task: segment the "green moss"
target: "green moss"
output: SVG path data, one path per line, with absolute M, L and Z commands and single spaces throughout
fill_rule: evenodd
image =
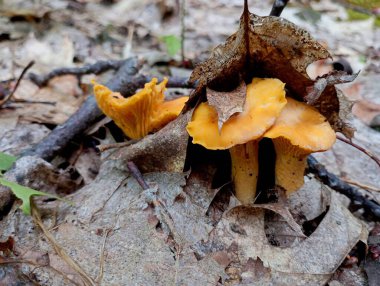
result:
M 380 27 L 380 16 L 377 16 L 375 19 L 374 24 L 376 27 Z
M 367 19 L 371 17 L 370 15 L 356 11 L 351 9 L 347 9 L 348 19 L 350 21 L 366 20 Z
M 351 9 L 347 9 L 348 19 L 348 21 L 355 21 L 366 20 L 372 17 L 375 17 L 374 24 L 376 27 L 380 27 L 380 16 L 372 16 L 365 13 L 359 12 Z
M 380 7 L 380 0 L 346 0 L 346 2 L 347 2 L 354 5 L 360 6 L 360 7 L 372 10 L 372 9 Z

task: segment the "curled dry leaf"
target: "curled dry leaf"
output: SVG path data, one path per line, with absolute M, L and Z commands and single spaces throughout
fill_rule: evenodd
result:
M 313 88 L 310 88 L 310 93 L 308 93 L 305 97 L 306 102 L 311 105 L 315 105 L 315 104 L 319 99 L 320 101 L 320 97 L 325 89 L 329 86 L 335 85 L 336 84 L 347 83 L 352 81 L 356 78 L 358 74 L 348 74 L 342 71 L 334 71 L 327 74 L 317 78 L 314 84 Z
M 246 95 L 246 84 L 242 81 L 239 86 L 235 90 L 231 92 L 216 91 L 211 89 L 207 89 L 207 98 L 209 105 L 213 106 L 216 110 L 218 114 L 218 127 L 220 132 L 222 126 L 224 122 L 228 120 L 233 114 L 242 112 L 244 106 Z M 229 102 L 229 105 L 224 103 Z
M 206 87 L 220 91 L 230 91 L 235 89 L 242 79 L 247 82 L 254 77 L 277 78 L 286 84 L 288 95 L 299 100 L 307 100 L 308 95 L 314 99 L 316 108 L 325 116 L 336 131 L 342 131 L 347 137 L 352 137 L 352 132 L 347 129 L 339 116 L 340 106 L 334 84 L 353 80 L 355 76 L 344 75 L 334 76 L 330 75 L 316 82 L 308 76 L 306 70 L 307 66 L 315 61 L 332 57 L 324 47 L 311 37 L 309 33 L 286 20 L 278 17 L 261 17 L 250 13 L 246 5 L 241 17 L 238 31 L 227 39 L 225 43 L 215 48 L 211 57 L 196 67 L 191 76 L 191 82 L 199 81 L 198 86 L 191 96 L 186 107 L 189 109 L 198 103 L 203 94 Z M 223 102 L 229 111 L 239 107 L 239 103 L 230 99 Z M 232 91 L 230 97 L 235 96 Z M 325 85 L 321 81 L 326 81 Z M 318 96 L 309 95 L 314 94 Z
M 192 114 L 188 112 L 181 115 L 156 133 L 147 136 L 135 144 L 122 148 L 112 155 L 112 159 L 120 159 L 121 162 L 134 161 L 139 167 L 142 172 L 163 171 L 182 172 L 184 167 L 188 139 L 188 135 L 185 128 Z
M 309 87 L 305 99 L 307 103 L 315 107 L 325 116 L 336 131 L 340 131 L 349 138 L 353 137 L 354 129 L 343 122 L 351 112 L 352 107 L 352 103 L 344 96 L 340 90 L 335 88 L 335 84 L 339 84 L 351 82 L 356 78 L 358 74 L 348 74 L 342 71 L 335 71 L 317 78 L 314 83 L 314 85 Z

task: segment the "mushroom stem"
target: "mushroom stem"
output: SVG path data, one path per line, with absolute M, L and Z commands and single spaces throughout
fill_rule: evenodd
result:
M 273 140 L 274 145 L 276 153 L 275 175 L 276 185 L 280 186 L 285 189 L 287 195 L 299 189 L 304 183 L 304 174 L 307 163 L 307 153 L 301 152 L 301 150 L 298 146 L 292 145 L 286 138 L 280 137 Z
M 244 144 L 234 146 L 229 149 L 231 157 L 232 169 L 232 178 L 234 185 L 236 196 L 243 204 L 253 203 L 256 195 L 256 190 L 258 175 L 258 141 L 251 141 Z

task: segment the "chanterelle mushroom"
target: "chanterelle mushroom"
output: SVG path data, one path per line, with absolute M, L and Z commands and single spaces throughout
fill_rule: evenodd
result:
M 288 194 L 295 191 L 303 185 L 304 181 L 304 173 L 306 166 L 306 160 L 308 155 L 313 152 L 325 151 L 333 145 L 336 139 L 335 132 L 327 121 L 325 117 L 320 114 L 316 109 L 304 103 L 299 102 L 291 98 L 287 98 L 287 103 L 275 123 L 264 135 L 264 137 L 272 138 L 275 147 L 276 155 L 276 159 L 275 176 L 276 184 L 284 188 Z
M 217 111 L 207 103 L 201 103 L 194 111 L 191 122 L 187 125 L 187 130 L 189 134 L 193 139 L 193 144 L 199 144 L 209 149 L 215 150 L 220 149 L 229 149 L 232 163 L 232 177 L 237 198 L 243 203 L 252 203 L 255 197 L 258 174 L 258 141 L 267 130 L 273 125 L 286 103 L 284 85 L 279 79 L 266 79 L 254 78 L 251 84 L 247 85 L 247 90 L 246 99 L 243 112 L 235 114 L 224 123 L 219 132 L 218 125 L 218 118 Z
M 123 131 L 127 136 L 133 139 L 138 139 L 147 135 L 148 133 L 159 129 L 177 117 L 181 111 L 188 97 L 183 97 L 169 101 L 164 102 L 164 93 L 167 81 L 166 77 L 160 84 L 157 85 L 157 79 L 153 78 L 151 82 L 145 84 L 145 88 L 130 97 L 125 98 L 119 93 L 113 92 L 103 85 L 94 84 L 94 94 L 100 109 L 116 123 Z

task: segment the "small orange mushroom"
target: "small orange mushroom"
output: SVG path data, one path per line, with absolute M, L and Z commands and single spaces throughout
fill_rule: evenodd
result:
M 167 81 L 166 77 L 160 84 L 157 84 L 157 79 L 153 78 L 151 82 L 146 83 L 144 88 L 131 97 L 125 98 L 119 93 L 111 91 L 105 86 L 98 84 L 94 84 L 94 94 L 97 102 L 100 109 L 116 123 L 123 131 L 127 136 L 133 139 L 139 139 L 145 136 L 150 132 L 158 130 L 177 117 L 183 108 L 185 103 L 189 97 L 181 97 L 177 99 L 169 101 L 164 101 L 165 96 L 164 93 Z
M 266 79 L 254 78 L 251 84 L 247 85 L 247 92 L 243 112 L 235 114 L 224 123 L 219 132 L 218 123 L 218 115 L 216 109 L 207 103 L 201 103 L 194 111 L 191 122 L 190 121 L 187 127 L 188 134 L 193 138 L 193 144 L 199 144 L 209 149 L 215 150 L 220 149 L 229 149 L 232 163 L 232 177 L 237 198 L 244 204 L 252 203 L 255 197 L 258 174 L 258 142 L 267 129 L 273 125 L 286 103 L 284 85 L 279 79 Z
M 304 184 L 304 173 L 307 161 L 307 157 L 310 153 L 324 151 L 330 148 L 335 142 L 336 136 L 334 131 L 324 116 L 319 113 L 316 109 L 304 103 L 295 100 L 291 98 L 287 98 L 287 104 L 274 124 L 263 136 L 272 139 L 275 147 L 276 155 L 275 176 L 276 184 L 284 188 L 288 194 L 297 190 Z

